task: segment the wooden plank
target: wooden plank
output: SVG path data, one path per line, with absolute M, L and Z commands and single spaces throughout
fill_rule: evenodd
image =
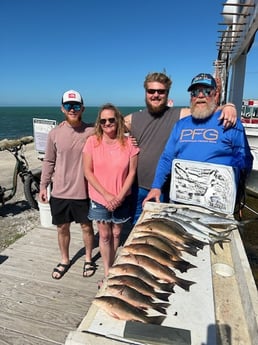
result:
M 0 345 L 29 345 L 58 345 L 58 344 L 62 345 L 64 343 L 60 342 L 54 342 L 50 340 L 47 340 L 24 334 L 19 333 L 21 332 L 16 332 L 6 328 L 1 328 L 0 326 Z
M 1 253 L 0 268 L 0 345 L 7 344 L 17 345 L 24 344 L 43 345 L 64 344 L 67 335 L 79 325 L 97 292 L 97 283 L 104 275 L 98 247 L 94 248 L 94 254 L 98 259 L 99 268 L 93 277 L 87 278 L 82 277 L 82 270 L 84 259 L 82 236 L 80 226 L 72 223 L 71 232 L 71 254 L 75 255 L 74 263 L 62 279 L 54 280 L 51 276 L 52 271 L 60 259 L 60 255 L 58 247 L 56 229 L 37 227 L 21 238 Z
M 27 319 L 22 317 L 14 316 L 8 314 L 4 314 L 0 312 L 0 319 L 1 324 L 0 328 L 4 329 L 8 329 L 16 332 L 21 334 L 21 338 L 23 334 L 43 339 L 46 341 L 51 341 L 55 342 L 64 343 L 67 335 L 69 331 L 69 327 L 63 328 L 58 327 L 58 324 L 54 325 L 49 323 L 40 322 L 32 319 Z
M 10 279 L 10 277 L 2 274 L 0 284 L 1 295 L 0 299 L 9 299 L 14 301 L 17 303 L 28 303 L 42 307 L 67 311 L 80 314 L 88 308 L 89 301 L 85 299 L 85 289 L 77 290 L 72 289 L 67 286 L 63 286 L 61 290 L 57 284 L 51 284 L 35 281 L 21 279 L 20 277 Z M 71 292 L 73 295 L 73 304 L 70 303 Z M 96 291 L 96 284 L 93 285 Z M 19 298 L 17 301 L 17 295 Z M 93 288 L 92 293 L 94 294 Z
M 11 299 L 6 299 L 0 298 L 0 311 L 1 319 L 6 317 L 6 315 L 11 318 L 15 317 L 24 320 L 33 320 L 34 323 L 46 323 L 49 325 L 54 325 L 52 326 L 68 330 L 72 330 L 76 327 L 78 322 L 78 318 L 82 318 L 84 311 L 81 310 L 81 313 L 76 312 L 76 313 L 67 312 L 64 308 L 46 308 L 43 306 L 37 304 L 29 303 L 18 301 Z

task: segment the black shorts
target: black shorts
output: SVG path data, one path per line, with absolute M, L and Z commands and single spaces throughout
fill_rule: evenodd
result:
M 52 224 L 57 225 L 74 222 L 79 223 L 90 223 L 88 218 L 89 204 L 89 199 L 63 199 L 51 197 L 49 202 L 52 216 Z

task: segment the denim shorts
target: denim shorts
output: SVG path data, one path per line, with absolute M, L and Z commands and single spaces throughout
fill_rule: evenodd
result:
M 127 222 L 130 218 L 129 197 L 127 197 L 123 202 L 121 206 L 120 206 L 112 212 L 108 211 L 108 209 L 101 204 L 98 203 L 92 200 L 90 200 L 90 204 L 89 208 L 88 219 L 92 221 L 94 220 L 97 221 L 112 222 L 116 224 L 119 224 Z

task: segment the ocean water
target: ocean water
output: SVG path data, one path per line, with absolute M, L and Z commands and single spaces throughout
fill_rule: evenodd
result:
M 17 139 L 26 136 L 33 135 L 33 118 L 55 120 L 59 123 L 64 120 L 64 116 L 59 107 L 0 107 L 0 140 L 5 139 Z M 98 113 L 99 107 L 86 107 L 86 108 L 83 114 L 83 120 L 86 122 L 94 123 Z M 126 115 L 139 110 L 144 107 L 138 106 L 132 106 L 128 107 L 122 106 L 124 107 L 118 107 L 122 114 Z

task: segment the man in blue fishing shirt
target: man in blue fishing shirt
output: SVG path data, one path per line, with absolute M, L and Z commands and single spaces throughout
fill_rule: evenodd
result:
M 203 162 L 223 165 L 232 167 L 235 175 L 235 182 L 237 187 L 241 176 L 245 177 L 251 171 L 253 159 L 243 126 L 239 118 L 233 127 L 225 130 L 219 123 L 219 118 L 221 114 L 221 110 L 217 110 L 217 105 L 216 100 L 218 96 L 218 92 L 215 79 L 209 74 L 205 73 L 201 73 L 194 77 L 188 89 L 190 96 L 191 115 L 180 120 L 176 123 L 171 133 L 157 166 L 155 176 L 152 184 L 152 188 L 143 203 L 150 200 L 160 201 L 161 189 L 171 171 L 172 163 L 174 159 Z

